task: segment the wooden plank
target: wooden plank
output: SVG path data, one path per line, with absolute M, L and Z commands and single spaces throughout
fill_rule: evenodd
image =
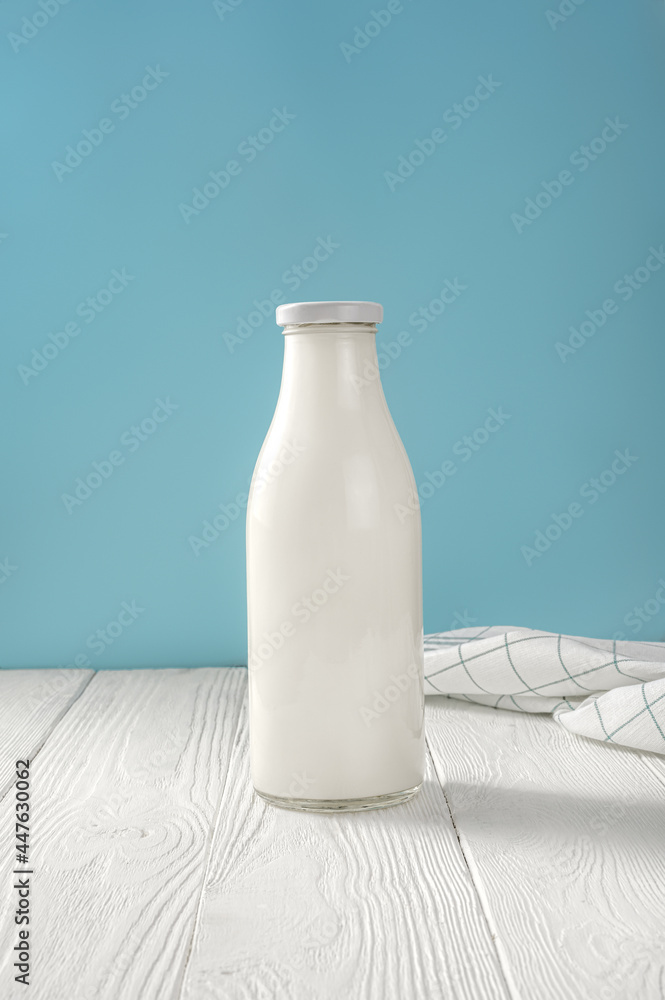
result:
M 550 718 L 495 710 L 442 698 L 428 699 L 428 739 L 438 776 L 448 798 L 459 837 L 501 953 L 509 966 L 508 975 L 518 996 L 545 1000 L 635 1000 L 663 1000 L 665 988 L 665 760 L 593 741 L 572 735 Z
M 473 1000 L 508 997 L 494 946 L 455 834 L 445 799 L 429 765 L 427 779 L 418 797 L 410 803 L 374 812 L 337 815 L 294 813 L 269 806 L 252 793 L 248 765 L 247 719 L 244 711 L 221 805 L 193 943 L 181 994 L 184 1000 L 303 1000 L 311 998 L 382 1000 L 389 998 L 467 998 Z
M 227 773 L 227 765 L 236 730 L 245 674 L 236 669 L 100 671 L 53 733 L 32 768 L 32 848 L 30 860 L 34 873 L 32 936 L 34 955 L 31 996 L 38 998 L 74 997 L 78 1000 L 136 997 L 146 1000 L 174 996 L 190 942 L 216 812 Z M 12 916 L 15 894 L 3 890 L 0 896 L 0 976 L 2 998 L 24 997 L 23 987 L 14 983 L 8 952 L 15 943 Z M 13 805 L 8 795 L 0 808 L 0 832 L 8 831 Z M 1 885 L 10 886 L 13 855 L 2 851 Z
M 1 669 L 0 674 L 0 799 L 13 786 L 15 778 L 15 764 L 17 759 L 24 757 L 32 759 L 42 746 L 48 735 L 93 677 L 95 671 L 76 669 Z

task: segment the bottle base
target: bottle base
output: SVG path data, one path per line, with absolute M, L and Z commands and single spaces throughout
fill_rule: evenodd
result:
M 420 788 L 421 784 L 401 791 L 372 797 L 336 800 L 287 798 L 274 796 L 256 789 L 256 794 L 274 806 L 295 811 L 302 811 L 324 813 L 333 813 L 363 811 L 388 807 L 404 803 L 416 795 Z

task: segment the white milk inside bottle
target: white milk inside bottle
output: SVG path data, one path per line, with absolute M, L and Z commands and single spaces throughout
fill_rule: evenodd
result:
M 385 401 L 377 365 L 376 324 L 382 320 L 382 306 L 368 302 L 318 302 L 283 305 L 277 308 L 277 323 L 284 327 L 284 362 L 279 400 L 254 472 L 247 510 L 247 546 L 250 734 L 252 779 L 256 792 L 273 803 L 290 808 L 330 811 L 372 808 L 402 802 L 416 792 L 424 776 L 424 728 L 421 529 L 414 475 Z

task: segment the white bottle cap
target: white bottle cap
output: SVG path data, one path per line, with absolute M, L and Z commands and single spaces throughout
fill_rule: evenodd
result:
M 376 324 L 381 322 L 383 318 L 383 309 L 381 305 L 374 302 L 358 301 L 325 301 L 321 302 L 305 302 L 282 304 L 276 308 L 276 323 L 280 326 L 304 324 L 352 323 L 361 323 Z

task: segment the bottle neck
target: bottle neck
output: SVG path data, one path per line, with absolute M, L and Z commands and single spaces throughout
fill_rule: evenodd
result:
M 373 397 L 383 398 L 376 348 L 376 326 L 372 324 L 337 324 L 288 326 L 284 328 L 285 348 L 281 391 L 280 395 L 291 399 L 297 396 L 323 408 L 339 407 L 355 409 Z

